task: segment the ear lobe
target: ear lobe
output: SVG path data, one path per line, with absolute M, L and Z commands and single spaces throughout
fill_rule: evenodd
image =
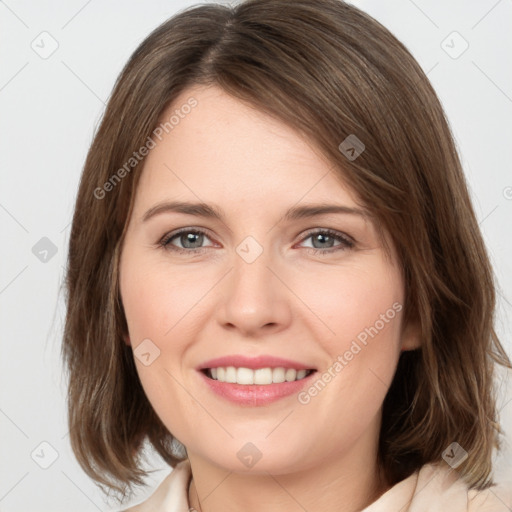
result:
M 421 347 L 421 343 L 420 328 L 419 323 L 415 322 L 410 322 L 404 329 L 402 333 L 401 342 L 401 351 L 406 351 L 413 350 L 417 349 Z
M 124 343 L 128 346 L 131 346 L 131 341 L 128 335 L 126 333 L 123 337 L 123 339 Z

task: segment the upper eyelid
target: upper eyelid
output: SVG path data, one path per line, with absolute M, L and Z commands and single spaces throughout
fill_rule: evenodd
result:
M 204 228 L 189 227 L 187 228 L 180 228 L 176 230 L 167 233 L 162 236 L 159 241 L 159 245 L 166 245 L 170 244 L 170 241 L 184 233 L 197 232 L 206 236 L 211 241 L 212 238 L 208 230 Z M 177 249 L 181 249 L 179 246 Z M 194 251 L 191 248 L 190 251 Z
M 306 231 L 301 240 L 310 236 L 317 233 L 331 232 L 336 235 L 342 238 L 346 238 L 349 242 L 355 243 L 356 241 L 354 238 L 347 233 L 331 228 L 313 228 L 311 229 Z

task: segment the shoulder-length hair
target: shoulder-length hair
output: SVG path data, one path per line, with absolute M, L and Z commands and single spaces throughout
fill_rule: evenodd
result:
M 393 485 L 426 463 L 440 461 L 444 450 L 455 441 L 469 454 L 457 470 L 470 487 L 483 489 L 491 484 L 492 451 L 500 446 L 494 382 L 495 362 L 512 367 L 494 329 L 495 299 L 494 277 L 447 120 L 428 78 L 408 51 L 387 29 L 362 11 L 339 0 L 248 0 L 234 7 L 206 4 L 184 10 L 155 29 L 134 52 L 119 77 L 89 151 L 81 177 L 71 231 L 66 279 L 67 309 L 62 352 L 69 378 L 68 413 L 71 445 L 81 466 L 99 485 L 124 493 L 136 485 L 143 485 L 147 473 L 139 466 L 145 440 L 173 467 L 184 457 L 175 451 L 176 441 L 150 406 L 137 375 L 131 348 L 122 341 L 128 329 L 118 288 L 119 255 L 143 164 L 134 160 L 134 153 L 155 138 L 163 111 L 190 85 L 215 85 L 239 99 L 285 123 L 310 140 L 332 164 L 335 173 L 354 190 L 381 227 L 389 233 L 399 255 L 405 283 L 404 323 L 417 322 L 422 348 L 402 353 L 391 387 L 384 402 L 378 459 Z M 356 159 L 339 149 L 348 136 L 357 137 L 366 147 Z

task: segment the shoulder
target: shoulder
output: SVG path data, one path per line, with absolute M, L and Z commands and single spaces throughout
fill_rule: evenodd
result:
M 512 484 L 502 483 L 481 491 L 469 489 L 466 483 L 459 477 L 458 473 L 444 463 L 426 464 L 413 474 L 404 480 L 398 483 L 386 492 L 377 500 L 364 510 L 364 512 L 384 512 L 395 509 L 404 512 L 436 512 L 440 511 L 461 512 L 512 512 Z
M 169 475 L 166 476 L 151 495 L 144 501 L 120 512 L 154 512 L 158 510 L 181 511 L 188 511 L 189 507 L 188 502 L 188 487 L 190 482 L 191 474 L 190 461 L 187 459 L 182 461 L 173 468 Z
M 468 491 L 468 511 L 473 512 L 479 511 L 486 512 L 508 512 L 512 511 L 512 481 L 500 483 L 482 491 L 472 490 Z
M 417 485 L 411 503 L 410 512 L 424 512 L 450 508 L 450 512 L 510 512 L 512 508 L 512 484 L 502 483 L 481 491 L 470 489 L 458 473 L 443 462 L 423 466 L 419 472 Z

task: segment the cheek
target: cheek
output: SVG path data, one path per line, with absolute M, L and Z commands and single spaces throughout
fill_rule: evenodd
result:
M 187 431 L 187 417 L 194 413 L 194 405 L 189 396 L 179 384 L 183 380 L 180 369 L 188 341 L 181 331 L 185 323 L 187 312 L 198 299 L 198 292 L 193 285 L 184 286 L 177 276 L 170 275 L 169 271 L 163 272 L 158 265 L 131 265 L 130 259 L 126 259 L 120 284 L 121 295 L 124 309 L 137 372 L 145 394 L 153 409 L 168 429 L 179 438 Z M 180 414 L 172 413 L 179 409 Z
M 166 344 L 181 327 L 180 323 L 189 315 L 201 309 L 200 301 L 208 289 L 206 276 L 204 280 L 196 271 L 193 275 L 178 271 L 169 271 L 169 265 L 163 265 L 160 261 L 150 265 L 142 263 L 144 261 L 141 257 L 137 266 L 127 259 L 121 281 L 121 294 L 131 340 L 134 347 L 144 339 L 148 338 L 158 340 L 160 345 Z M 173 345 L 180 340 L 174 336 Z
M 379 257 L 364 263 L 364 268 L 354 265 L 349 268 L 341 266 L 337 268 L 333 266 L 315 272 L 314 280 L 303 281 L 299 278 L 295 289 L 309 309 L 311 318 L 318 320 L 317 337 L 331 354 L 348 349 L 352 340 L 359 340 L 362 344 L 378 337 L 384 345 L 384 338 L 392 344 L 398 344 L 400 330 L 403 290 L 401 276 L 394 267 L 385 266 Z
M 198 272 L 170 271 L 169 265 L 130 253 L 122 262 L 120 280 L 120 290 L 137 371 L 146 395 L 156 412 L 167 426 L 173 424 L 173 431 L 182 432 L 182 418 L 195 411 L 193 401 L 180 385 L 183 381 L 183 373 L 189 363 L 186 357 L 187 349 L 200 332 L 204 322 L 198 319 L 202 312 L 202 299 L 215 281 Z M 171 413 L 171 403 L 185 414 L 176 419 Z M 147 353 L 151 354 L 145 358 L 140 356 Z M 175 418 L 171 423 L 168 416 Z
M 398 359 L 403 306 L 403 293 L 401 276 L 395 268 L 384 266 L 379 259 L 374 265 L 366 265 L 364 269 L 354 266 L 349 269 L 340 267 L 335 273 L 332 267 L 324 273 L 317 273 L 315 277 L 315 287 L 303 287 L 300 291 L 305 302 L 318 316 L 322 321 L 317 323 L 315 316 L 309 315 L 314 319 L 316 338 L 319 346 L 327 355 L 326 365 L 318 376 L 314 389 L 307 389 L 302 403 L 316 402 L 324 412 L 326 422 L 331 411 L 338 411 L 342 416 L 346 413 L 353 416 L 354 411 L 358 411 L 357 417 L 350 418 L 350 423 L 367 423 L 380 407 L 393 377 Z

